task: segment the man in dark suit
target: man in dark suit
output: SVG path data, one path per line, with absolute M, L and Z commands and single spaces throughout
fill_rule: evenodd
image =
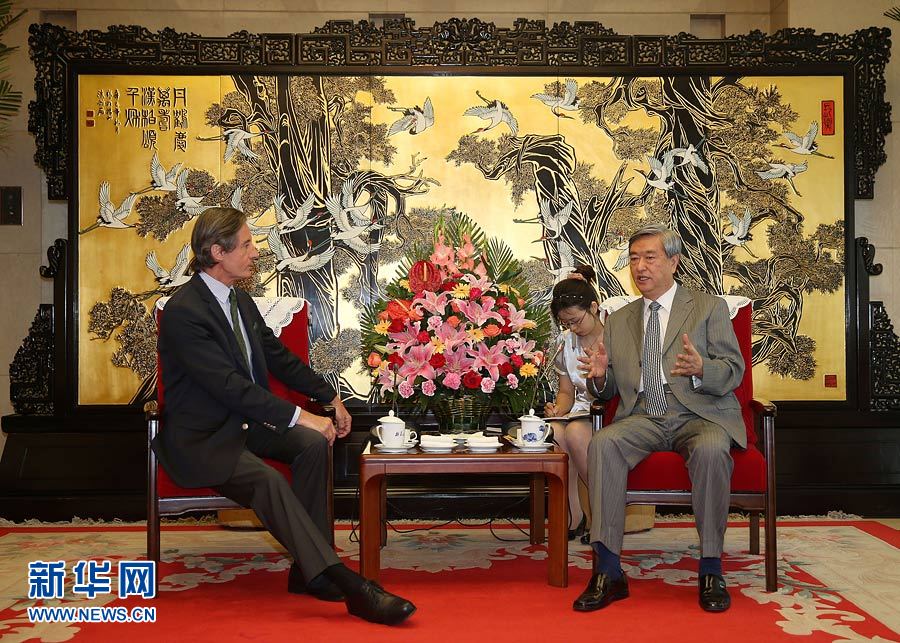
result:
M 187 487 L 213 487 L 223 495 L 254 510 L 264 525 L 295 559 L 289 574 L 289 591 L 309 594 L 321 600 L 346 601 L 349 612 L 370 621 L 396 625 L 416 611 L 413 604 L 360 577 L 342 564 L 332 548 L 333 534 L 327 519 L 327 484 L 329 444 L 350 432 L 352 419 L 333 388 L 286 348 L 268 328 L 251 298 L 232 284 L 251 276 L 258 256 L 244 213 L 231 208 L 210 208 L 200 215 L 191 234 L 193 276 L 166 304 L 160 325 L 159 348 L 164 388 L 163 429 L 151 445 L 164 468 L 177 484 Z M 268 371 L 290 387 L 336 409 L 335 421 L 301 409 L 269 392 Z M 291 465 L 292 484 L 261 459 L 266 457 L 281 460 Z
M 684 288 L 673 282 L 683 248 L 680 236 L 663 226 L 650 226 L 635 233 L 629 240 L 630 271 L 642 298 L 609 315 L 602 342 L 581 361 L 598 398 L 608 400 L 619 393 L 620 399 L 614 422 L 594 435 L 589 448 L 590 504 L 595 519 L 591 531 L 591 541 L 596 553 L 594 572 L 584 592 L 574 601 L 575 611 L 593 611 L 628 596 L 627 582 L 619 563 L 623 537 L 627 476 L 629 471 L 653 451 L 675 450 L 684 456 L 691 480 L 693 507 L 700 539 L 699 602 L 703 609 L 717 613 L 728 609 L 731 603 L 722 574 L 721 559 L 729 505 L 730 482 L 733 465 L 730 450 L 732 443 L 746 447 L 746 435 L 739 405 L 733 391 L 742 379 L 745 367 L 725 303 L 721 298 Z

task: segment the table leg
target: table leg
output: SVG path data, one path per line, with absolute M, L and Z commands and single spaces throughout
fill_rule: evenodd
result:
M 381 531 L 383 519 L 381 508 L 381 498 L 383 474 L 360 470 L 360 518 L 359 529 L 360 573 L 363 577 L 378 581 L 380 566 Z
M 545 474 L 537 473 L 531 475 L 530 488 L 530 544 L 540 544 L 544 542 L 545 538 L 545 502 L 544 498 L 545 486 Z
M 549 557 L 548 580 L 550 585 L 558 587 L 568 587 L 568 552 L 567 531 L 568 527 L 567 506 L 568 472 L 566 465 L 547 472 L 547 481 L 549 488 L 549 528 L 548 549 Z
M 387 544 L 387 526 L 386 522 L 387 514 L 387 475 L 381 477 L 380 490 L 380 508 L 381 514 L 380 521 L 381 547 L 385 547 Z

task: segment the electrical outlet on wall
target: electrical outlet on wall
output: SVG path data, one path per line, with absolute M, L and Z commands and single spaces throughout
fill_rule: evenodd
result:
M 4 186 L 0 188 L 0 225 L 23 225 L 22 200 L 22 188 L 19 186 Z

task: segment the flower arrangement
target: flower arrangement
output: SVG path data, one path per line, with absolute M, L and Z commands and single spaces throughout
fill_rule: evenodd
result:
M 534 397 L 550 331 L 549 311 L 529 305 L 528 287 L 521 275 L 521 267 L 506 244 L 494 239 L 488 241 L 470 218 L 458 213 L 437 224 L 432 245 L 414 247 L 401 264 L 398 276 L 386 289 L 388 297 L 367 310 L 362 319 L 364 360 L 375 380 L 376 391 L 384 398 L 389 394 L 428 409 L 448 399 L 476 396 L 485 405 L 517 413 L 528 408 Z

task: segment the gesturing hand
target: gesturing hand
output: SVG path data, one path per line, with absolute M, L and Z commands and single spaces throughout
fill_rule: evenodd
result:
M 683 351 L 676 356 L 675 366 L 671 372 L 672 375 L 681 376 L 694 376 L 701 380 L 703 376 L 703 359 L 695 347 L 691 342 L 688 334 L 683 334 L 682 338 L 683 346 Z
M 579 371 L 583 374 L 586 379 L 593 378 L 604 379 L 606 376 L 609 360 L 605 346 L 601 337 L 598 341 L 596 347 L 592 348 L 587 348 L 584 350 L 585 356 L 578 356 L 579 366 Z

